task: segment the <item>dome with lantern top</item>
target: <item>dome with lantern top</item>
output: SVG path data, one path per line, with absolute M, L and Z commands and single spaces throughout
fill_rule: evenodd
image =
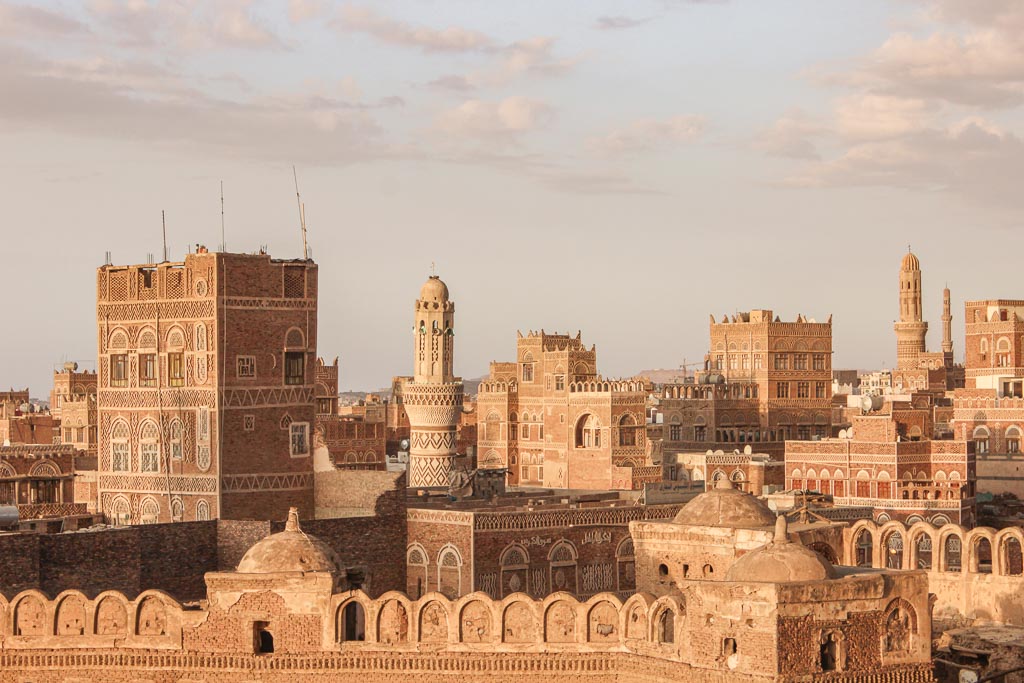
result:
M 721 478 L 714 488 L 699 495 L 682 507 L 674 519 L 675 524 L 694 526 L 733 528 L 761 528 L 772 525 L 777 517 L 763 501 L 748 493 L 735 489 L 727 478 Z
M 420 299 L 424 301 L 444 302 L 449 300 L 449 291 L 446 284 L 437 275 L 431 275 L 421 288 Z
M 779 516 L 776 522 L 775 535 L 773 541 L 739 558 L 729 569 L 726 575 L 726 581 L 780 583 L 814 581 L 836 578 L 837 574 L 833 566 L 819 554 L 801 544 L 791 542 L 788 537 L 788 525 L 785 516 Z
M 285 530 L 271 535 L 259 541 L 246 552 L 236 570 L 241 573 L 256 574 L 287 572 L 337 572 L 341 562 L 336 552 L 323 541 L 302 531 L 299 521 L 298 508 L 292 507 L 289 512 Z

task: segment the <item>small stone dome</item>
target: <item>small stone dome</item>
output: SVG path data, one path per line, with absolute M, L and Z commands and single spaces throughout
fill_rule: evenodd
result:
M 421 300 L 430 301 L 444 302 L 449 300 L 449 291 L 445 283 L 437 275 L 431 275 L 421 288 L 420 297 Z
M 752 495 L 733 488 L 728 479 L 722 478 L 714 488 L 699 495 L 687 503 L 677 514 L 674 520 L 676 524 L 699 526 L 735 528 L 760 528 L 772 525 L 777 517 L 765 503 Z
M 237 568 L 239 573 L 256 574 L 286 572 L 337 572 L 341 562 L 334 550 L 321 540 L 302 531 L 300 527 L 297 508 L 291 507 L 289 512 L 285 530 L 262 539 L 250 548 L 244 555 Z
M 920 263 L 918 257 L 908 250 L 908 253 L 903 258 L 901 264 L 901 271 L 916 271 L 920 270 Z
M 726 581 L 780 583 L 824 580 L 836 578 L 835 569 L 828 561 L 812 550 L 798 543 L 789 541 L 787 523 L 784 516 L 779 516 L 776 525 L 775 536 L 772 542 L 740 557 L 729 569 L 726 574 Z

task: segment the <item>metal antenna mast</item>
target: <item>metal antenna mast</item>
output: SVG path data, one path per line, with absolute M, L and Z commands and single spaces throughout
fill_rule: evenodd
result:
M 293 176 L 295 184 L 298 209 L 299 211 L 300 225 L 302 234 L 303 246 L 303 259 L 308 260 L 307 234 L 304 213 L 304 206 L 301 200 L 297 178 L 297 174 L 294 164 L 293 167 Z
M 220 181 L 220 192 L 221 214 L 222 241 L 221 245 L 221 249 L 223 252 L 227 252 L 225 233 L 225 226 L 224 203 L 223 181 Z
M 167 251 L 166 232 L 166 228 L 165 211 L 163 210 L 161 211 L 162 221 L 163 249 L 163 257 L 162 261 L 167 262 L 168 258 Z

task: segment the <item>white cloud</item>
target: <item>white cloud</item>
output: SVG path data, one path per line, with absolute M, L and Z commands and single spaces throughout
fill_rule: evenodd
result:
M 36 36 L 69 37 L 86 34 L 90 32 L 87 26 L 78 20 L 57 12 L 48 9 L 26 5 L 0 4 L 0 35 L 4 35 L 14 38 L 26 38 Z
M 146 48 L 164 48 L 171 46 L 182 49 L 198 49 L 240 48 L 247 49 L 282 48 L 285 44 L 253 13 L 253 0 L 220 0 L 215 3 L 198 3 L 193 0 L 157 0 L 153 2 L 138 0 L 92 0 L 88 7 L 91 15 L 98 27 L 113 34 L 114 41 L 122 45 Z
M 819 159 L 820 155 L 817 148 L 816 138 L 828 132 L 827 128 L 821 123 L 813 119 L 801 110 L 796 109 L 786 113 L 769 128 L 760 132 L 755 138 L 753 144 L 754 148 L 769 155 L 797 159 Z
M 523 97 L 509 97 L 500 101 L 492 102 L 475 99 L 465 101 L 456 108 L 441 113 L 436 119 L 436 128 L 451 135 L 472 137 L 493 136 L 509 138 L 532 131 L 547 125 L 553 117 L 553 109 L 541 101 Z
M 635 121 L 625 127 L 599 137 L 592 138 L 586 142 L 589 149 L 600 154 L 613 155 L 633 154 L 652 150 L 674 144 L 691 142 L 702 135 L 707 125 L 706 119 L 699 116 L 675 116 L 663 120 L 648 118 Z
M 596 29 L 605 30 L 618 30 L 634 28 L 644 24 L 650 21 L 650 17 L 638 19 L 620 15 L 614 16 L 602 16 L 597 18 L 594 25 Z
M 366 33 L 383 42 L 395 45 L 420 49 L 426 52 L 457 52 L 478 51 L 492 46 L 494 41 L 486 35 L 480 32 L 453 26 L 441 29 L 420 26 L 385 17 L 368 8 L 351 6 L 346 6 L 342 8 L 336 24 L 345 29 L 351 31 Z

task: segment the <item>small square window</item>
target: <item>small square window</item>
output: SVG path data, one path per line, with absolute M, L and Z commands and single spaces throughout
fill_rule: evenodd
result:
M 244 431 L 251 432 L 255 430 L 255 415 L 243 415 L 243 427 Z
M 110 357 L 111 371 L 110 386 L 115 387 L 126 387 L 128 378 L 128 363 L 126 354 L 115 354 Z

